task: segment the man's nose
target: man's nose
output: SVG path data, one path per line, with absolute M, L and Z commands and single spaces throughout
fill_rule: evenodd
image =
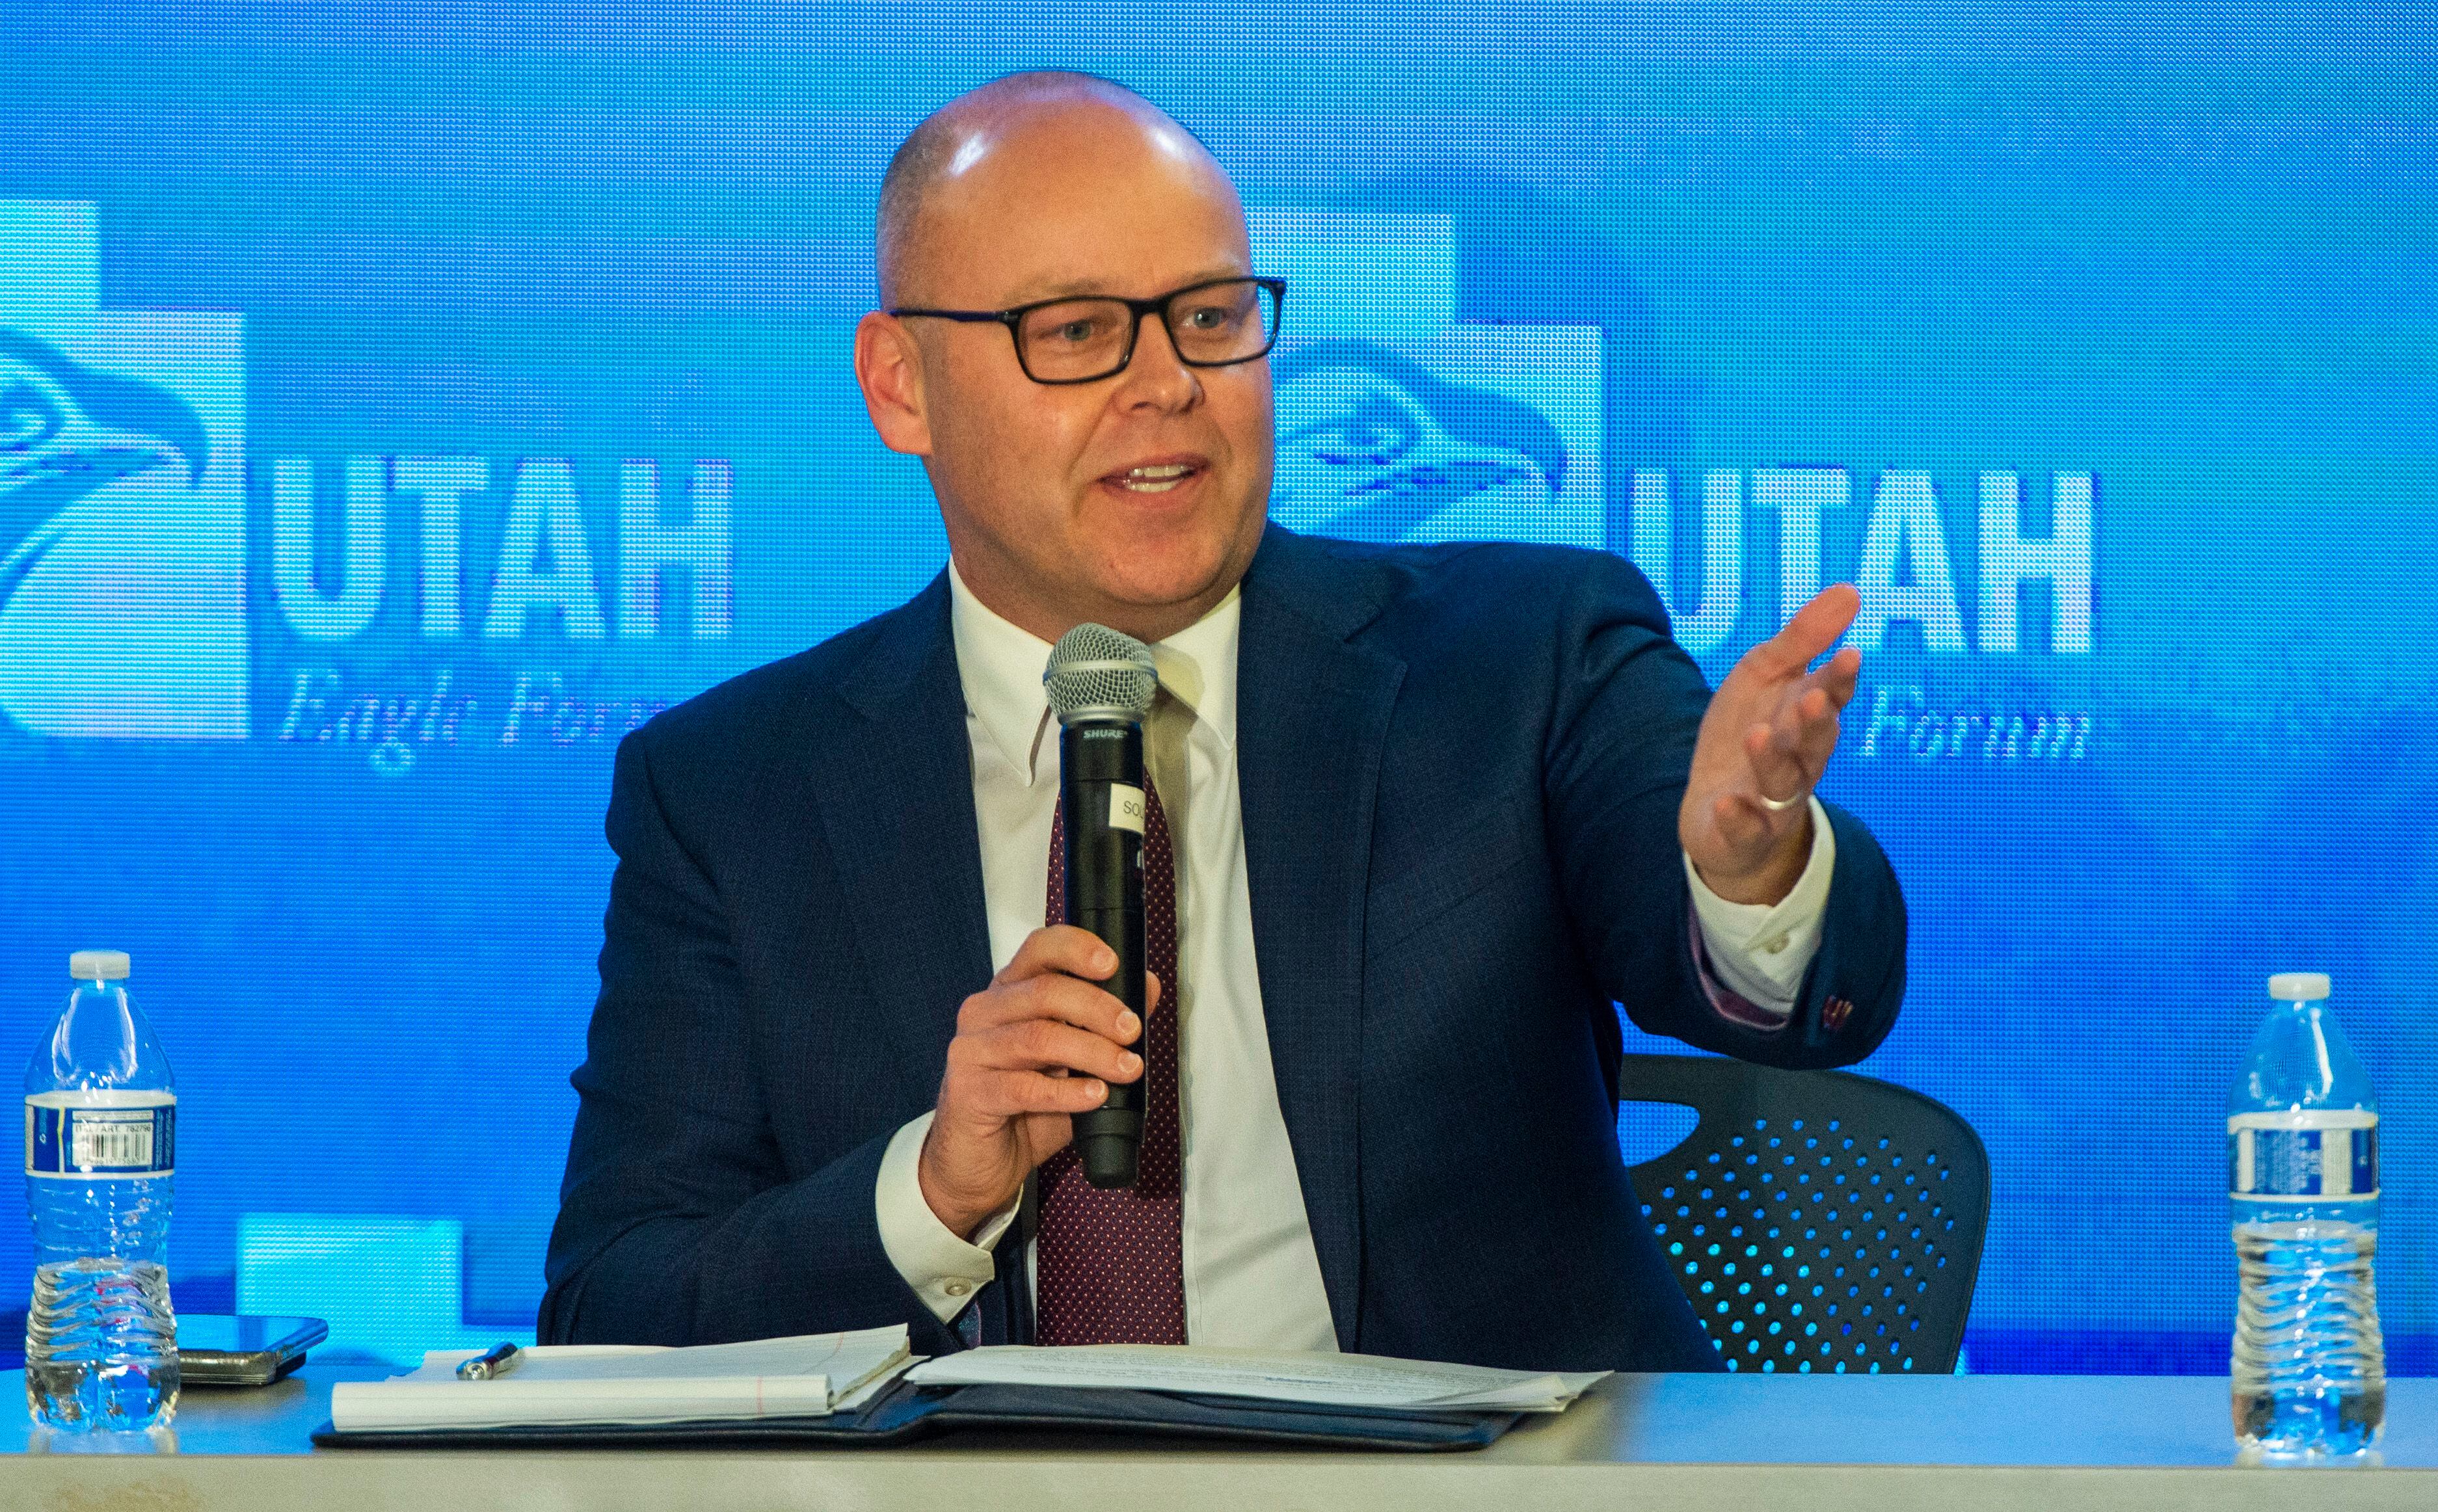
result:
M 1146 314 L 1140 318 L 1139 335 L 1130 362 L 1121 375 L 1117 401 L 1127 406 L 1147 406 L 1164 410 L 1187 409 L 1200 395 L 1200 381 L 1194 370 L 1181 361 L 1164 320 L 1156 314 Z

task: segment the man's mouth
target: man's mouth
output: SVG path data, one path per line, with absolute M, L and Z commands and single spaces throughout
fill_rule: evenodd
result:
M 1141 494 L 1161 494 L 1176 488 L 1198 472 L 1198 467 L 1186 462 L 1139 466 L 1108 476 L 1104 480 L 1132 492 Z

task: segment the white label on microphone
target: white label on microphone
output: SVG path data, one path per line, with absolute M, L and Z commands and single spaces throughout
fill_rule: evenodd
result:
M 1140 835 L 1145 828 L 1145 798 L 1142 788 L 1114 782 L 1110 788 L 1109 813 L 1107 822 L 1110 828 L 1126 830 Z

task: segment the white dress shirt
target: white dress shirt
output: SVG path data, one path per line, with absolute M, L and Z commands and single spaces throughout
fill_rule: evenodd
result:
M 1275 1081 L 1259 983 L 1234 746 L 1240 593 L 1234 591 L 1199 622 L 1153 647 L 1163 688 L 1193 715 L 1187 744 L 1189 791 L 1177 879 L 1180 983 L 1157 1011 L 1178 1011 L 1183 1197 L 1181 1222 L 1187 1337 L 1192 1344 L 1270 1349 L 1334 1350 L 1336 1338 Z M 990 943 L 995 971 L 1044 923 L 1049 838 L 1060 788 L 1059 744 L 1040 678 L 1051 646 L 983 607 L 951 568 L 952 630 L 966 710 Z M 1776 905 L 1735 905 L 1718 897 L 1687 864 L 1700 931 L 1717 976 L 1754 1007 L 1783 1017 L 1818 946 L 1834 852 L 1826 817 L 1813 800 L 1814 847 L 1796 888 Z M 967 1240 L 941 1223 L 921 1193 L 916 1165 L 931 1114 L 905 1124 L 888 1146 L 874 1191 L 879 1231 L 890 1260 L 942 1322 L 952 1321 L 996 1274 L 991 1252 L 1016 1213 L 1014 1202 Z

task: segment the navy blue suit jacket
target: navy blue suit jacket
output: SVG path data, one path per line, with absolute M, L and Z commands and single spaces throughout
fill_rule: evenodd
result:
M 1903 989 L 1904 914 L 1894 874 L 1865 830 L 1832 807 L 1837 856 L 1824 939 L 1787 1026 L 1760 1031 L 1721 1017 L 1699 986 L 1676 822 L 1707 689 L 1642 575 L 1614 554 L 1507 545 L 1379 548 L 1269 531 L 1243 584 L 1237 745 L 1261 993 L 1278 1090 L 1339 1344 L 1347 1349 L 1521 1368 L 1716 1369 L 1717 1363 L 1639 1211 L 1614 1134 L 1615 1000 L 1642 1027 L 1706 1049 L 1783 1066 L 1852 1063 L 1887 1033 Z M 606 829 L 617 854 L 593 1019 L 538 1330 L 542 1341 L 696 1344 L 906 1322 L 924 1354 L 961 1346 L 892 1268 L 876 1228 L 874 1180 L 892 1133 L 931 1106 L 960 1003 L 992 976 L 968 746 L 945 574 L 906 606 L 664 712 L 621 743 Z M 1012 1227 L 996 1281 L 976 1294 L 984 1342 L 1028 1341 L 1032 1326 Z

